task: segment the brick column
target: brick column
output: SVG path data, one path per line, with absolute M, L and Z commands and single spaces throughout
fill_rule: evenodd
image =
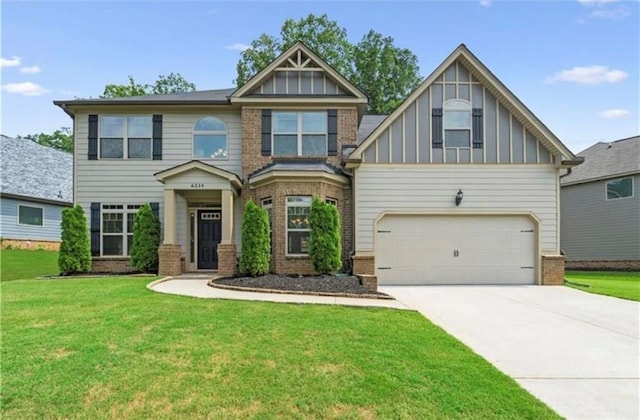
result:
M 353 265 L 353 274 L 358 275 L 375 275 L 375 265 L 374 256 L 363 256 L 355 255 L 352 257 Z
M 218 245 L 217 249 L 218 259 L 218 267 L 217 271 L 218 275 L 225 276 L 232 276 L 236 274 L 236 244 L 226 244 L 222 243 Z
M 174 276 L 182 274 L 181 263 L 181 246 L 178 244 L 163 244 L 158 247 L 159 265 L 159 270 L 158 274 L 162 276 Z
M 542 285 L 564 285 L 564 262 L 565 258 L 561 255 L 542 255 Z

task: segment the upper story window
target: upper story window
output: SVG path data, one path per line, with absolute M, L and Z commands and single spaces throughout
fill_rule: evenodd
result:
M 469 148 L 471 140 L 471 104 L 465 100 L 455 99 L 444 102 L 443 106 L 444 122 L 443 120 L 444 132 L 444 139 L 445 147 L 450 148 Z
M 632 176 L 627 178 L 623 178 L 607 181 L 606 186 L 607 200 L 611 200 L 623 198 L 632 197 L 633 195 L 633 180 Z
M 121 116 L 102 115 L 100 119 L 99 151 L 101 159 L 151 159 L 152 155 L 152 140 L 153 124 L 151 115 Z
M 228 159 L 227 127 L 223 121 L 215 117 L 204 117 L 195 124 L 193 131 L 193 157 L 201 159 Z
M 323 157 L 328 155 L 327 146 L 327 112 L 273 112 L 272 151 L 272 156 L 284 156 Z

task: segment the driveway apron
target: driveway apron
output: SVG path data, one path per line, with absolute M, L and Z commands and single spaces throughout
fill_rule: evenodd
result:
M 640 377 L 639 368 L 640 348 L 639 333 L 640 303 L 587 293 L 561 286 L 385 286 L 378 289 L 419 312 L 467 345 L 534 395 L 565 417 L 571 419 L 640 419 Z

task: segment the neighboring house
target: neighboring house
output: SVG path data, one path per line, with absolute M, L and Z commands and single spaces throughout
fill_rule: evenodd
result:
M 85 208 L 89 220 L 95 271 L 124 271 L 128 269 L 133 215 L 140 205 L 149 201 L 162 221 L 163 243 L 159 249 L 161 274 L 178 274 L 184 271 L 214 270 L 223 275 L 234 274 L 240 250 L 242 208 L 249 198 L 269 211 L 272 230 L 272 272 L 310 274 L 314 270 L 308 255 L 309 224 L 308 217 L 311 198 L 316 195 L 337 206 L 342 222 L 343 260 L 357 274 L 377 275 L 381 284 L 486 283 L 548 284 L 562 282 L 564 263 L 559 251 L 559 169 L 576 165 L 575 156 L 461 44 L 392 115 L 365 116 L 366 96 L 301 43 L 296 43 L 241 88 L 125 98 L 54 101 L 74 119 L 75 157 L 74 200 Z M 457 193 L 463 201 L 455 203 Z
M 10 246 L 22 248 L 35 248 L 58 249 L 61 233 L 60 225 L 62 209 L 72 206 L 72 182 L 73 158 L 71 154 L 48 147 L 42 146 L 28 139 L 15 139 L 2 135 L 0 141 L 1 179 L 0 198 L 0 232 L 3 247 Z
M 612 142 L 599 142 L 580 153 L 585 160 L 583 164 L 573 169 L 561 178 L 561 247 L 566 257 L 568 267 L 576 269 L 617 269 L 640 270 L 640 135 Z

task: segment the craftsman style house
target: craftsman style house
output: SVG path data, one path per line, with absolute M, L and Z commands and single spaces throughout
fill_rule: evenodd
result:
M 269 211 L 272 230 L 272 272 L 306 274 L 314 272 L 308 253 L 310 201 L 315 195 L 337 206 L 341 218 L 344 264 L 358 274 L 376 275 L 382 284 L 491 283 L 548 284 L 561 281 L 564 263 L 559 251 L 559 169 L 577 164 L 575 157 L 463 44 L 455 50 L 394 113 L 388 116 L 365 116 L 367 97 L 304 45 L 298 42 L 240 88 L 124 98 L 59 101 L 54 102 L 74 118 L 74 201 L 82 205 L 89 216 L 94 271 L 127 271 L 133 216 L 141 204 L 149 202 L 162 221 L 163 242 L 159 250 L 161 274 L 175 275 L 185 271 L 214 270 L 227 276 L 235 273 L 241 243 L 240 230 L 243 206 L 249 198 Z

